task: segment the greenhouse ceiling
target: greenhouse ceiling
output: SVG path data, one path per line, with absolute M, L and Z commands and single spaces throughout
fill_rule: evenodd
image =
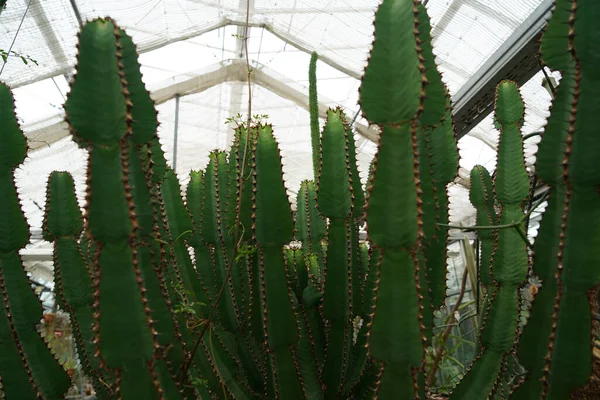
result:
M 159 134 L 168 158 L 183 183 L 191 170 L 204 168 L 211 149 L 228 147 L 232 134 L 231 126 L 225 123 L 228 117 L 247 111 L 248 98 L 246 52 L 244 38 L 248 22 L 248 57 L 252 70 L 252 114 L 268 114 L 281 145 L 288 190 L 291 197 L 301 181 L 312 176 L 307 91 L 310 53 L 316 50 L 320 60 L 317 67 L 320 111 L 322 117 L 328 107 L 340 105 L 355 121 L 360 166 L 363 180 L 374 151 L 378 132 L 361 118 L 357 104 L 360 79 L 372 40 L 372 18 L 379 0 L 248 0 L 186 0 L 9 0 L 0 20 L 0 49 L 13 52 L 2 65 L 0 78 L 14 88 L 18 114 L 32 150 L 27 161 L 17 172 L 17 183 L 26 213 L 34 232 L 41 227 L 47 175 L 54 169 L 71 171 L 81 190 L 87 155 L 68 138 L 62 107 L 75 62 L 77 33 L 81 23 L 98 16 L 111 16 L 132 36 L 138 47 L 144 80 L 157 104 L 161 125 Z M 495 85 L 510 63 L 513 72 L 523 67 L 516 45 L 531 53 L 526 44 L 532 41 L 545 21 L 552 2 L 548 0 L 425 0 L 432 22 L 434 51 L 445 81 L 457 107 L 477 111 L 477 117 L 471 125 L 464 124 L 466 135 L 460 139 L 461 167 L 458 179 L 450 188 L 452 199 L 451 221 L 458 224 L 472 224 L 474 212 L 468 200 L 468 172 L 476 163 L 494 169 L 497 133 L 488 110 L 474 100 L 485 99 L 485 89 Z M 539 131 L 544 125 L 550 101 L 550 94 L 541 84 L 544 74 L 530 69 L 520 77 L 527 80 L 522 89 L 527 108 L 523 134 Z M 526 142 L 527 163 L 533 165 L 536 139 Z

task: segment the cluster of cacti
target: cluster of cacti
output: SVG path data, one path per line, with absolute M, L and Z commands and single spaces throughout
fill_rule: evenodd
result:
M 434 62 L 427 12 L 419 0 L 384 0 L 375 14 L 375 38 L 360 90 L 360 104 L 365 118 L 382 132 L 365 191 L 360 181 L 353 132 L 342 109 L 330 109 L 320 133 L 316 95 L 316 54 L 310 62 L 311 137 L 316 179 L 302 182 L 293 213 L 283 178 L 282 162 L 272 125 L 238 123 L 230 151 L 213 150 L 205 170 L 192 172 L 184 197 L 175 172 L 169 168 L 157 137 L 157 111 L 142 81 L 136 50 L 131 38 L 109 18 L 85 23 L 79 36 L 77 67 L 64 108 L 73 140 L 89 152 L 84 212 L 79 208 L 71 175 L 56 171 L 49 177 L 43 234 L 53 245 L 57 305 L 69 314 L 81 366 L 94 383 L 98 399 L 190 399 L 194 398 L 285 399 L 356 398 L 406 399 L 427 397 L 425 347 L 432 344 L 433 316 L 445 299 L 448 204 L 447 186 L 455 177 L 458 161 L 449 96 Z M 542 45 L 546 63 L 564 73 L 538 156 L 537 174 L 552 190 L 536 244 L 534 270 L 543 282 L 517 351 L 530 375 L 514 394 L 515 398 L 563 398 L 586 381 L 590 371 L 590 312 L 586 293 L 598 282 L 598 230 L 593 223 L 600 209 L 591 118 L 595 110 L 592 69 L 597 56 L 590 42 L 600 7 L 586 0 L 559 0 Z M 501 131 L 495 180 L 481 167 L 473 168 L 471 196 L 477 215 L 481 244 L 481 282 L 487 295 L 482 321 L 481 352 L 452 397 L 478 400 L 497 392 L 517 347 L 520 304 L 519 292 L 527 277 L 528 255 L 523 230 L 529 186 L 522 148 L 523 103 L 513 82 L 501 82 L 496 96 L 496 118 Z M 1 140 L 0 171 L 3 187 L 0 191 L 0 382 L 6 399 L 60 399 L 70 381 L 34 327 L 42 314 L 17 253 L 28 241 L 27 224 L 20 208 L 12 171 L 24 160 L 27 146 L 16 120 L 10 90 L 0 85 Z M 359 228 L 366 221 L 367 243 L 359 242 Z

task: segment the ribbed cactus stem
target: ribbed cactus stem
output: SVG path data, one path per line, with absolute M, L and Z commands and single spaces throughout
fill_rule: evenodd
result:
M 143 276 L 152 270 L 146 268 L 151 261 L 148 248 L 135 240 L 139 232 L 142 236 L 151 232 L 151 218 L 141 210 L 151 210 L 150 204 L 135 206 L 139 195 L 137 179 L 144 181 L 141 165 L 134 162 L 130 143 L 141 144 L 152 140 L 156 124 L 156 113 L 142 84 L 134 48 L 130 39 L 111 19 L 98 19 L 85 25 L 79 35 L 77 70 L 65 106 L 67 118 L 73 135 L 88 146 L 89 154 L 85 216 L 86 230 L 98 247 L 93 259 L 95 272 L 93 309 L 96 355 L 114 376 L 116 396 L 124 399 L 142 396 L 149 399 L 162 397 L 166 392 L 178 394 L 170 374 L 161 367 L 158 336 L 148 296 L 153 292 L 150 279 Z
M 284 184 L 281 162 L 278 146 L 273 134 L 272 127 L 268 125 L 260 125 L 254 141 L 252 154 L 253 164 L 253 207 L 254 211 L 253 230 L 258 249 L 258 263 L 262 310 L 265 341 L 270 353 L 272 377 L 277 398 L 295 399 L 305 397 L 302 375 L 298 369 L 297 356 L 293 347 L 298 344 L 299 330 L 288 281 L 282 246 L 290 242 L 293 236 L 293 222 L 291 209 Z
M 439 305 L 444 296 L 445 262 L 433 267 L 424 263 L 426 251 L 437 230 L 435 223 L 448 214 L 444 200 L 425 203 L 436 196 L 425 197 L 424 192 L 441 195 L 456 171 L 457 151 L 447 146 L 452 143 L 450 120 L 442 124 L 449 112 L 447 94 L 435 65 L 429 39 L 429 24 L 425 9 L 418 0 L 384 0 L 375 14 L 375 39 L 360 89 L 360 103 L 365 117 L 370 123 L 380 125 L 381 132 L 367 191 L 366 216 L 369 239 L 382 255 L 377 267 L 378 280 L 374 288 L 375 298 L 370 322 L 368 346 L 373 359 L 381 363 L 375 391 L 379 398 L 414 398 L 423 395 L 421 368 L 424 354 L 425 332 L 431 329 L 432 313 L 431 298 Z M 441 235 L 435 253 L 438 260 L 445 260 L 445 238 Z M 436 291 L 429 291 L 430 281 L 434 275 Z M 393 311 L 403 309 L 401 316 Z M 438 183 L 432 184 L 434 173 Z M 442 127 L 434 133 L 433 127 Z M 440 167 L 432 168 L 438 162 Z M 429 129 L 432 135 L 426 136 Z
M 42 225 L 44 239 L 54 244 L 53 260 L 54 264 L 54 278 L 56 289 L 56 301 L 60 307 L 69 313 L 75 341 L 78 347 L 78 357 L 84 371 L 94 380 L 94 384 L 98 397 L 108 400 L 112 396 L 109 384 L 100 367 L 99 360 L 94 356 L 95 348 L 93 343 L 94 335 L 92 328 L 93 318 L 91 309 L 93 298 L 91 290 L 92 280 L 86 265 L 78 242 L 83 226 L 82 216 L 75 194 L 75 187 L 72 176 L 67 172 L 59 172 L 55 171 L 49 176 L 47 188 L 47 200 L 44 220 Z
M 489 289 L 489 305 L 483 316 L 483 325 L 480 336 L 482 350 L 459 385 L 453 390 L 452 399 L 477 399 L 490 396 L 498 387 L 503 370 L 510 352 L 514 349 L 517 337 L 521 301 L 519 291 L 526 281 L 528 269 L 528 257 L 527 246 L 517 229 L 524 229 L 521 223 L 513 228 L 499 230 L 491 262 L 493 283 Z M 500 224 L 509 224 L 524 220 L 524 205 L 529 193 L 529 178 L 526 170 L 523 152 L 523 141 L 520 129 L 524 114 L 524 105 L 516 84 L 510 81 L 502 81 L 497 88 L 495 107 L 495 115 L 501 129 L 498 148 L 497 167 L 494 189 L 501 209 L 499 217 Z M 489 206 L 489 200 L 482 196 L 477 203 Z
M 552 69 L 560 71 L 562 76 L 537 153 L 536 171 L 540 179 L 552 189 L 535 244 L 534 274 L 541 279 L 542 285 L 531 308 L 531 315 L 520 339 L 518 355 L 528 372 L 525 382 L 514 392 L 513 399 L 541 398 L 567 398 L 569 393 L 586 384 L 592 371 L 591 314 L 589 293 L 600 281 L 600 236 L 598 232 L 600 217 L 600 197 L 597 190 L 600 185 L 599 142 L 597 138 L 597 119 L 600 109 L 596 94 L 599 87 L 597 76 L 598 55 L 596 38 L 600 13 L 600 3 L 587 0 L 557 0 L 541 43 L 541 51 L 544 62 Z
M 471 203 L 476 209 L 477 213 L 476 222 L 477 226 L 495 226 L 499 224 L 495 208 L 495 202 L 496 200 L 491 176 L 485 167 L 477 165 L 471 170 L 470 177 L 471 177 L 470 198 Z M 480 279 L 481 283 L 486 290 L 492 285 L 493 281 L 491 262 L 498 232 L 490 229 L 482 229 L 477 232 L 481 245 L 480 268 Z
M 0 131 L 0 215 L 0 379 L 4 396 L 8 399 L 61 399 L 71 383 L 66 373 L 55 358 L 37 330 L 37 325 L 42 317 L 42 306 L 32 288 L 18 252 L 29 242 L 29 228 L 21 207 L 14 180 L 14 170 L 24 161 L 27 151 L 27 142 L 17 122 L 12 91 L 5 85 L 0 83 L 0 120 L 2 124 Z
M 316 71 L 317 67 L 318 55 L 316 52 L 312 52 L 309 67 L 309 110 L 310 118 L 311 142 L 313 151 L 312 154 L 314 177 L 315 181 L 318 175 L 319 165 L 318 152 L 320 148 L 320 138 L 319 115 L 319 111 L 317 87 L 317 75 Z

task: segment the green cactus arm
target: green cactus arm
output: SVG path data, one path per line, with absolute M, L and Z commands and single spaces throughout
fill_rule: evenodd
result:
M 597 224 L 599 201 L 597 190 L 600 175 L 596 159 L 598 145 L 595 141 L 595 119 L 600 109 L 592 94 L 597 92 L 598 85 L 593 66 L 598 56 L 593 44 L 598 28 L 596 21 L 600 15 L 598 4 L 583 0 L 558 0 L 542 41 L 542 57 L 549 66 L 559 70 L 562 76 L 538 153 L 536 169 L 541 179 L 551 187 L 547 210 L 540 227 L 539 237 L 535 244 L 536 256 L 533 267 L 534 273 L 542 278 L 542 286 L 532 307 L 532 316 L 522 335 L 519 354 L 529 372 L 524 384 L 516 390 L 513 397 L 519 399 L 533 396 L 540 398 L 566 398 L 569 391 L 584 385 L 591 372 L 591 349 L 589 345 L 590 314 L 586 291 L 599 283 L 600 254 L 597 249 L 598 243 Z M 545 254 L 551 255 L 547 260 Z
M 158 136 L 155 134 L 149 145 L 146 145 L 147 149 L 147 153 L 151 156 L 147 160 L 149 169 L 151 172 L 150 177 L 150 181 L 152 185 L 160 185 L 165 176 L 167 169 L 167 165 L 165 155 L 159 140 Z
M 569 49 L 569 26 L 570 28 L 569 19 L 571 15 L 572 0 L 557 0 L 551 17 L 548 21 L 540 45 L 540 49 L 545 63 L 551 68 L 558 70 L 567 70 L 571 68 L 573 61 Z
M 14 180 L 13 170 L 24 161 L 27 149 L 25 137 L 21 131 L 16 118 L 13 95 L 7 86 L 0 84 L 0 114 L 4 125 L 0 132 L 0 138 L 3 144 L 0 153 L 0 292 L 2 299 L 2 319 L 0 331 L 3 357 L 11 363 L 0 366 L 0 378 L 3 392 L 16 398 L 40 398 L 51 399 L 63 397 L 71 383 L 66 373 L 53 356 L 50 350 L 36 329 L 42 315 L 42 306 L 32 289 L 18 252 L 29 240 L 29 230 L 25 216 L 21 208 Z
M 351 126 L 346 124 L 348 151 L 348 159 L 350 170 L 350 176 L 352 184 L 352 199 L 354 219 L 360 220 L 363 216 L 364 212 L 365 196 L 358 168 L 356 144 L 354 133 Z M 348 120 L 344 120 L 345 123 Z
M 422 253 L 418 255 L 420 292 L 422 297 L 422 313 L 425 338 L 430 341 L 433 335 L 434 311 L 432 300 L 431 283 L 438 285 L 443 282 L 443 291 L 445 295 L 445 284 L 446 270 L 445 249 L 441 247 L 441 254 L 436 254 L 431 250 L 437 250 L 436 235 L 438 228 L 436 224 L 437 218 L 438 197 L 433 177 L 432 164 L 428 147 L 428 140 L 422 128 L 418 133 L 419 175 L 422 203 L 422 231 L 423 237 L 422 241 L 424 248 Z M 443 263 L 432 264 L 439 261 Z M 431 278 L 436 278 L 433 282 Z
M 0 299 L 0 336 L 2 339 L 0 342 L 0 374 L 3 394 L 8 399 L 17 398 L 24 398 L 33 399 L 40 398 L 39 393 L 31 375 L 31 370 L 27 365 L 23 363 L 24 354 L 22 349 L 13 342 L 16 335 L 7 311 L 10 310 L 3 295 Z M 0 263 L 2 263 L 4 258 L 0 257 Z
M 319 115 L 318 95 L 317 88 L 317 77 L 316 70 L 318 58 L 318 54 L 316 52 L 312 52 L 309 67 L 309 103 L 310 123 L 312 152 L 314 179 L 316 179 L 318 175 L 319 165 L 318 152 L 320 148 L 320 138 Z
M 192 220 L 188 212 L 183 203 L 179 182 L 174 172 L 169 169 L 161 186 L 162 197 L 165 207 L 167 221 L 171 238 L 171 242 L 176 262 L 175 266 L 178 271 L 181 280 L 183 284 L 183 288 L 187 293 L 186 298 L 190 305 L 201 315 L 202 305 L 208 305 L 208 298 L 194 269 L 186 244 L 185 239 L 191 236 L 193 232 Z
M 201 171 L 191 171 L 189 175 L 190 179 L 186 188 L 186 194 L 185 198 L 186 206 L 195 229 L 199 229 L 203 211 L 203 204 L 205 189 L 205 185 L 204 181 L 205 177 L 204 171 L 200 170 Z
M 202 234 L 201 224 L 204 211 L 205 183 L 204 184 L 205 176 L 203 171 L 191 171 L 190 178 L 186 191 L 186 206 L 190 214 L 193 225 L 193 234 L 189 238 L 187 243 L 194 248 L 195 262 L 195 270 L 209 302 L 206 304 L 211 304 L 216 298 L 218 292 L 216 272 L 211 251 L 207 245 Z
M 293 224 L 291 208 L 283 181 L 281 159 L 271 126 L 258 126 L 258 134 L 255 141 L 255 149 L 254 153 L 255 165 L 254 177 L 255 181 L 255 197 L 256 217 L 254 221 L 255 227 L 255 234 L 257 242 L 260 246 L 282 246 L 290 242 L 293 237 Z
M 436 65 L 431 37 L 431 25 L 426 8 L 421 1 L 416 2 L 417 22 L 417 29 L 416 44 L 420 49 L 419 53 L 421 56 L 425 71 L 425 76 L 428 82 L 425 88 L 425 98 L 423 102 L 423 110 L 419 116 L 419 120 L 422 126 L 427 127 L 432 127 L 437 125 L 444 119 L 447 108 L 447 100 L 449 96 L 441 75 Z
M 419 164 L 423 206 L 423 251 L 420 282 L 423 301 L 423 320 L 426 336 L 430 341 L 433 325 L 433 311 L 442 306 L 446 296 L 447 254 L 447 229 L 436 223 L 446 223 L 448 219 L 448 203 L 447 186 L 455 177 L 458 167 L 458 151 L 453 129 L 449 94 L 436 65 L 431 38 L 431 25 L 425 6 L 419 1 L 417 7 L 418 33 L 417 42 L 424 69 L 423 73 L 427 83 L 424 87 L 424 98 L 419 116 L 419 121 L 422 127 L 419 133 Z
M 136 396 L 155 398 L 162 389 L 156 368 L 158 342 L 151 310 L 148 306 L 148 290 L 145 286 L 140 262 L 144 261 L 138 249 L 141 244 L 133 240 L 140 226 L 136 217 L 132 177 L 129 173 L 128 153 L 131 149 L 128 142 L 133 132 L 132 100 L 127 79 L 131 77 L 136 96 L 148 96 L 147 92 L 138 90 L 141 85 L 134 74 L 126 75 L 125 65 L 133 65 L 123 58 L 123 52 L 133 51 L 126 41 L 122 43 L 122 32 L 111 19 L 98 19 L 84 25 L 80 35 L 77 69 L 65 106 L 72 134 L 89 144 L 88 182 L 85 213 L 90 235 L 99 246 L 94 259 L 96 275 L 94 279 L 94 328 L 99 358 L 114 372 L 118 390 L 124 398 Z M 134 176 L 140 177 L 140 170 L 135 171 L 136 165 L 132 165 Z M 151 169 L 153 162 L 151 158 L 144 160 Z M 97 79 L 106 79 L 101 85 Z
M 151 142 L 158 128 L 158 114 L 153 101 L 148 92 L 142 79 L 141 66 L 138 60 L 138 53 L 131 37 L 122 30 L 119 30 L 119 42 L 122 49 L 121 56 L 121 60 L 123 64 L 123 71 L 128 84 L 127 86 L 130 102 L 136 106 L 131 109 L 132 125 L 132 133 L 130 137 L 131 142 L 135 145 L 143 145 Z
M 39 321 L 42 314 L 42 308 L 41 304 L 32 290 L 19 256 L 15 254 L 2 254 L 0 258 L 0 265 L 1 275 L 0 290 L 4 299 L 4 304 L 14 341 L 22 360 L 19 364 L 11 366 L 11 368 L 18 368 L 17 365 L 24 366 L 31 381 L 29 385 L 33 385 L 36 392 L 44 398 L 51 399 L 63 397 L 69 385 L 69 379 L 65 372 L 58 363 L 39 334 L 35 327 Z
M 14 105 L 14 98 L 12 93 L 8 86 L 0 82 L 0 117 L 3 122 L 3 127 L 0 133 L 2 139 L 3 145 L 0 149 L 0 170 L 7 171 L 20 165 L 25 159 L 27 151 L 27 141 L 20 128 L 16 116 Z
M 491 395 L 498 387 L 503 366 L 509 353 L 513 348 L 516 339 L 520 310 L 519 288 L 526 283 L 528 268 L 528 254 L 526 244 L 516 229 L 501 229 L 498 233 L 498 239 L 492 259 L 492 273 L 495 283 L 491 289 L 490 304 L 484 315 L 484 322 L 480 337 L 482 350 L 463 379 L 452 392 L 452 399 L 475 399 Z M 523 143 L 520 127 L 524 112 L 524 105 L 517 86 L 514 82 L 503 81 L 496 88 L 495 116 L 501 128 L 497 158 L 497 170 L 494 189 L 501 208 L 499 220 L 500 224 L 508 224 L 523 221 L 524 213 L 522 206 L 529 194 L 529 179 L 524 162 Z M 480 193 L 475 198 L 479 204 L 485 204 L 488 199 Z
M 321 139 L 321 150 L 319 174 L 317 184 L 318 207 L 321 213 L 328 218 L 344 219 L 349 215 L 352 206 L 350 174 L 347 146 L 347 139 L 348 133 L 345 126 L 342 112 L 340 108 L 328 110 L 326 123 L 324 127 Z
M 152 197 L 151 187 L 149 181 L 150 172 L 145 168 L 142 154 L 140 148 L 131 146 L 128 150 L 127 163 L 128 161 L 128 178 L 131 183 L 131 192 L 135 207 L 136 220 L 138 225 L 136 232 L 136 236 L 142 240 L 147 239 L 154 233 L 155 225 L 156 212 Z
M 425 239 L 426 246 L 424 250 L 429 291 L 433 309 L 438 309 L 443 303 L 446 296 L 447 248 L 448 229 L 440 224 L 448 223 L 449 217 L 449 200 L 447 185 L 454 180 L 458 169 L 458 153 L 457 144 L 454 134 L 450 106 L 448 101 L 445 117 L 436 127 L 422 130 L 425 138 L 434 190 L 436 228 L 432 236 Z
M 29 232 L 27 223 L 24 215 L 21 211 L 20 203 L 14 182 L 12 171 L 10 169 L 6 171 L 0 171 L 0 253 L 10 253 L 24 247 L 29 240 Z
M 191 217 L 183 202 L 181 195 L 181 191 L 178 179 L 173 170 L 169 169 L 161 186 L 162 199 L 164 200 L 166 215 L 170 232 L 174 243 L 182 242 L 193 233 L 193 226 Z
M 122 73 L 120 62 L 121 50 L 118 40 L 119 30 L 110 19 L 98 19 L 86 24 L 79 34 L 76 77 L 72 83 L 70 93 L 64 105 L 67 119 L 75 136 L 84 141 L 107 146 L 111 146 L 118 142 L 125 136 L 127 129 L 127 111 L 126 98 L 123 92 Z
M 230 181 L 228 190 L 227 209 L 227 230 L 232 233 L 233 238 L 233 229 L 239 229 L 238 236 L 245 241 L 251 241 L 252 237 L 252 220 L 251 216 L 252 210 L 252 161 L 250 154 L 252 137 L 255 133 L 255 128 L 250 127 L 250 141 L 248 141 L 248 130 L 244 127 L 239 127 L 235 132 L 235 139 L 229 155 L 229 177 Z M 237 226 L 238 206 L 240 207 L 239 220 L 240 227 Z
M 64 237 L 78 237 L 83 228 L 83 222 L 80 209 L 75 196 L 75 188 L 73 180 L 70 174 L 66 172 L 61 172 L 53 171 L 48 179 L 47 192 L 48 200 L 46 206 L 42 229 L 45 240 L 52 241 Z M 89 282 L 81 282 L 84 286 L 79 290 L 87 294 L 85 287 L 91 285 L 91 280 L 86 272 L 85 274 Z
M 368 64 L 365 69 L 359 93 L 362 112 L 366 119 L 372 123 L 379 124 L 403 124 L 413 119 L 419 109 L 421 88 L 421 72 L 419 68 L 419 56 L 417 50 L 417 43 L 413 28 L 416 28 L 415 6 L 416 2 L 403 0 L 387 0 L 382 2 L 375 14 L 375 37 Z
M 100 333 L 100 341 L 99 346 L 103 359 L 109 368 L 121 368 L 129 363 L 137 363 L 141 360 L 149 361 L 152 357 L 152 338 L 149 330 L 146 330 L 146 316 L 143 308 L 141 295 L 137 288 L 137 278 L 133 268 L 134 256 L 131 248 L 116 248 L 106 247 L 101 249 L 98 258 L 103 279 L 99 283 L 97 290 L 100 292 L 98 329 Z
M 306 254 L 318 251 L 320 246 L 320 242 L 326 234 L 326 225 L 325 218 L 319 212 L 317 208 L 317 195 L 315 182 L 310 181 L 303 181 L 298 192 L 297 203 L 296 221 L 297 239 L 302 242 L 302 251 Z
M 98 358 L 94 357 L 95 347 L 93 342 L 94 334 L 92 327 L 93 319 L 91 307 L 93 299 L 92 282 L 76 239 L 81 233 L 83 226 L 82 217 L 75 194 L 75 186 L 70 173 L 53 171 L 48 179 L 46 208 L 42 227 L 45 239 L 54 242 L 54 261 L 55 289 L 57 301 L 71 316 L 71 323 L 78 350 L 79 360 L 86 373 L 94 380 L 95 387 L 102 399 L 110 397 L 104 382 L 107 378 L 103 375 Z
M 358 263 L 352 264 L 358 258 L 353 256 L 352 243 L 353 239 L 351 227 L 355 222 L 351 215 L 353 198 L 352 168 L 350 164 L 349 139 L 350 131 L 345 122 L 345 116 L 340 109 L 329 109 L 327 115 L 327 119 L 321 138 L 320 172 L 318 177 L 317 200 L 319 209 L 324 216 L 330 218 L 330 224 L 327 233 L 328 246 L 325 258 L 326 271 L 324 277 L 323 316 L 331 325 L 328 332 L 327 352 L 322 374 L 323 381 L 327 386 L 325 398 L 335 398 L 343 383 L 344 375 L 349 363 L 350 335 L 350 317 L 353 297 L 359 298 L 353 292 L 354 285 L 360 292 L 360 283 L 358 277 Z M 355 286 L 352 281 L 354 276 L 356 279 Z
M 226 159 L 226 153 L 218 151 L 212 151 L 209 156 L 209 163 L 207 166 L 205 174 L 205 187 L 202 219 L 200 224 L 201 230 L 201 234 L 208 243 L 214 245 L 219 244 L 220 238 L 219 232 L 220 228 L 218 221 L 218 217 L 220 213 L 221 209 L 225 207 L 224 194 L 219 191 L 219 170 L 221 166 L 225 165 Z
M 271 354 L 274 377 L 275 392 L 279 398 L 303 398 L 300 373 L 296 369 L 292 347 L 298 343 L 298 327 L 292 302 L 282 246 L 292 240 L 293 230 L 291 209 L 283 181 L 282 169 L 278 146 L 270 126 L 258 126 L 258 134 L 255 139 L 252 151 L 252 157 L 254 161 L 253 182 L 254 186 L 253 197 L 255 216 L 253 223 L 256 241 L 259 246 L 258 263 L 263 319 L 263 332 Z
M 0 83 L 0 116 L 3 123 L 3 128 L 0 132 L 0 138 L 3 144 L 0 151 L 0 253 L 7 253 L 25 246 L 29 240 L 29 233 L 27 223 L 24 215 L 21 211 L 18 197 L 14 183 L 13 170 L 24 161 L 27 150 L 26 140 L 18 124 L 14 106 L 14 100 L 11 90 L 5 85 Z
M 495 226 L 499 224 L 496 212 L 494 208 L 495 196 L 493 190 L 492 178 L 485 167 L 477 165 L 472 168 L 470 175 L 471 176 L 470 199 L 471 203 L 477 210 L 476 224 L 479 226 Z M 487 288 L 492 284 L 493 279 L 491 267 L 491 262 L 495 244 L 494 236 L 498 234 L 492 230 L 488 230 L 482 229 L 477 232 L 481 244 L 480 269 L 479 275 L 482 284 Z
M 354 388 L 352 392 L 353 398 L 368 400 L 372 400 L 377 398 L 377 382 L 379 382 L 381 369 L 381 364 L 371 359 L 370 359 L 367 364 L 365 368 L 364 376 L 360 381 Z

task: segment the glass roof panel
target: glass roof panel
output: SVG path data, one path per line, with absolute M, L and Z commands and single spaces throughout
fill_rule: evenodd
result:
M 176 172 L 185 183 L 189 170 L 205 167 L 210 149 L 226 149 L 231 141 L 232 128 L 224 124 L 225 118 L 247 110 L 247 88 L 239 69 L 232 68 L 237 58 L 245 59 L 242 49 L 247 2 L 241 0 L 11 0 L 0 18 L 0 48 L 35 59 L 26 65 L 17 57 L 9 57 L 0 74 L 0 78 L 15 88 L 18 114 L 36 149 L 17 172 L 17 182 L 26 212 L 34 229 L 40 229 L 47 176 L 54 169 L 73 172 L 80 191 L 87 157 L 65 134 L 61 106 L 68 89 L 67 80 L 75 61 L 75 48 L 78 19 L 70 3 L 75 3 L 83 20 L 110 15 L 133 36 L 139 50 L 144 80 L 155 96 L 159 96 L 160 136 L 170 161 L 174 159 L 175 94 L 189 94 L 180 98 Z M 372 15 L 380 0 L 250 0 L 249 57 L 254 68 L 265 73 L 264 81 L 253 86 L 253 113 L 268 114 L 281 145 L 289 194 L 293 196 L 302 179 L 311 178 L 308 112 L 303 108 L 307 92 L 310 51 L 319 52 L 318 75 L 319 100 L 326 106 L 342 105 L 351 119 L 357 110 L 359 80 L 373 39 Z M 434 48 L 439 66 L 452 95 L 460 89 L 543 0 L 428 0 L 427 5 L 433 27 Z M 468 186 L 468 174 L 473 165 L 480 163 L 491 169 L 495 167 L 495 148 L 498 134 L 489 116 L 459 142 L 462 158 L 459 182 Z M 524 133 L 534 132 L 544 125 L 550 96 L 540 85 L 540 74 L 522 88 L 528 107 Z M 473 214 L 465 186 L 455 184 L 451 186 L 453 223 L 473 223 Z M 363 182 L 376 146 L 361 136 L 357 136 Z M 528 165 L 533 163 L 538 138 L 527 142 Z M 357 123 L 367 124 L 359 115 Z

